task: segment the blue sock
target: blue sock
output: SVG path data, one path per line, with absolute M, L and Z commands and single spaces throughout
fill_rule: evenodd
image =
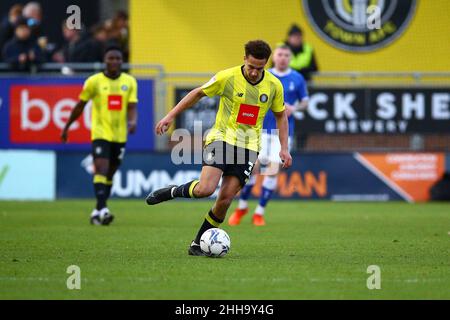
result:
M 241 201 L 242 200 L 248 200 L 248 199 L 250 196 L 252 189 L 254 185 L 252 184 L 247 184 L 242 188 L 240 196 Z
M 260 194 L 259 204 L 261 207 L 265 207 L 267 203 L 270 199 L 273 193 L 273 190 L 263 187 L 262 186 L 261 196 Z

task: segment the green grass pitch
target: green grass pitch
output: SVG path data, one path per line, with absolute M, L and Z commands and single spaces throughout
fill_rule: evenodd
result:
M 117 218 L 110 227 L 91 226 L 87 221 L 94 202 L 84 200 L 50 202 L 0 202 L 0 299 L 286 299 L 450 299 L 450 206 L 446 204 L 368 203 L 349 203 L 272 201 L 267 210 L 267 227 L 258 228 L 251 226 L 249 214 L 238 227 L 222 226 L 231 236 L 231 251 L 226 257 L 218 259 L 187 256 L 187 248 L 212 201 L 176 201 L 151 207 L 145 205 L 143 201 L 110 200 L 110 208 Z M 66 286 L 67 275 L 66 270 L 70 264 L 81 267 L 81 290 L 68 290 Z M 369 290 L 366 286 L 368 265 L 379 265 L 381 272 L 381 290 Z

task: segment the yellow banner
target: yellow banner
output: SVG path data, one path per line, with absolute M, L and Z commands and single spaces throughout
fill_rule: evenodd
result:
M 132 63 L 158 63 L 164 65 L 167 71 L 207 72 L 219 70 L 242 63 L 244 43 L 251 39 L 261 38 L 273 45 L 285 39 L 287 31 L 292 23 L 297 23 L 303 28 L 306 41 L 314 47 L 320 71 L 450 71 L 450 27 L 448 21 L 448 15 L 450 11 L 450 0 L 418 0 L 411 20 L 399 37 L 385 47 L 371 52 L 349 52 L 335 47 L 318 34 L 310 24 L 300 0 L 286 0 L 282 1 L 264 0 L 253 1 L 231 0 L 224 1 L 194 0 L 181 1 L 177 0 L 130 0 L 131 58 Z

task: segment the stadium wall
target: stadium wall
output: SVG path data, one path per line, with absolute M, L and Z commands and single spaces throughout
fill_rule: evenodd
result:
M 245 1 L 238 0 L 218 1 L 199 0 L 195 1 L 161 0 L 150 1 L 140 0 L 130 1 L 131 59 L 132 63 L 146 63 L 155 62 L 163 64 L 167 71 L 209 72 L 216 71 L 242 63 L 243 51 L 243 44 L 250 39 L 261 38 L 274 45 L 284 39 L 288 29 L 292 23 L 298 23 L 304 30 L 305 40 L 313 45 L 321 71 L 429 71 L 450 71 L 450 60 L 448 56 L 450 49 L 448 15 L 450 11 L 450 2 L 443 0 L 418 0 L 409 23 L 397 39 L 386 46 L 370 52 L 351 52 L 339 49 L 328 42 L 312 27 L 304 10 L 303 1 L 297 0 L 271 1 L 273 0 Z

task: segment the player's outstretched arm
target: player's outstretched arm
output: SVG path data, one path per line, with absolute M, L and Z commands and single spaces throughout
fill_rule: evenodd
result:
M 277 127 L 279 131 L 279 137 L 281 146 L 281 150 L 279 155 L 283 163 L 282 168 L 289 168 L 292 163 L 292 158 L 289 152 L 288 145 L 288 121 L 285 109 L 284 111 L 278 112 L 274 112 L 277 124 Z
M 61 139 L 63 143 L 66 143 L 68 138 L 68 132 L 70 127 L 72 123 L 76 121 L 78 118 L 83 112 L 84 108 L 87 103 L 88 102 L 84 101 L 80 100 L 77 104 L 73 109 L 70 115 L 69 119 L 64 128 L 61 134 Z
M 206 96 L 201 87 L 197 87 L 199 88 L 194 89 L 187 94 L 165 117 L 158 122 L 155 128 L 156 134 L 161 135 L 165 133 L 168 129 L 176 117 L 186 109 L 190 108 L 199 101 L 202 97 Z

